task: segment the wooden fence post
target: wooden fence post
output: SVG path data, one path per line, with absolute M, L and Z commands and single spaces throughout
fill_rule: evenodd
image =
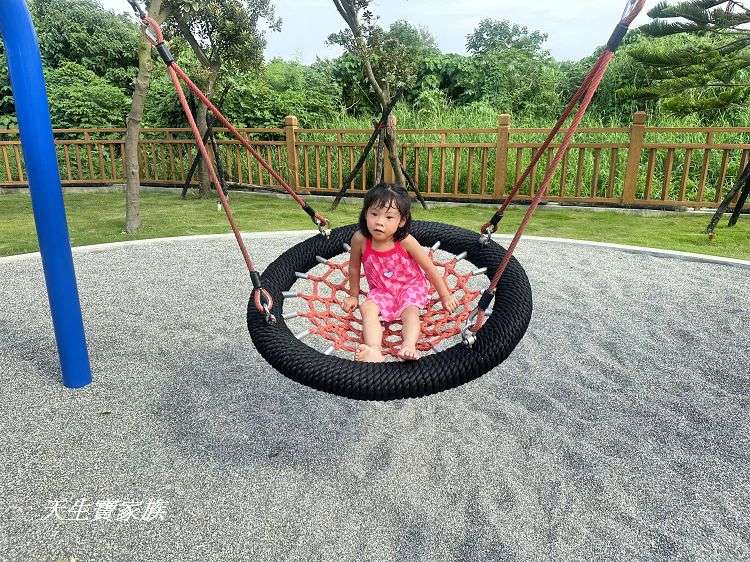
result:
M 296 148 L 296 132 L 298 128 L 298 120 L 296 116 L 285 116 L 284 123 L 285 137 L 288 159 L 288 167 L 289 171 L 288 180 L 296 191 L 299 187 L 298 155 Z
M 628 152 L 628 158 L 621 202 L 624 205 L 632 204 L 635 200 L 638 180 L 640 173 L 640 164 L 645 137 L 646 122 L 647 116 L 644 111 L 639 111 L 633 114 L 633 121 L 630 128 L 630 140 Z
M 495 168 L 493 198 L 499 198 L 504 197 L 507 178 L 507 165 L 508 159 L 511 118 L 510 114 L 500 114 L 498 120 L 498 128 L 496 142 L 496 161 Z

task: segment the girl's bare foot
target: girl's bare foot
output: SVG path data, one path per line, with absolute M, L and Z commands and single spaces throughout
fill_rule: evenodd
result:
M 404 360 L 418 360 L 421 356 L 420 352 L 415 349 L 417 348 L 413 345 L 407 345 L 405 344 L 400 347 L 399 352 L 399 357 Z
M 363 362 L 383 362 L 384 358 L 380 349 L 371 347 L 364 344 L 360 344 L 357 349 L 355 353 L 355 360 Z

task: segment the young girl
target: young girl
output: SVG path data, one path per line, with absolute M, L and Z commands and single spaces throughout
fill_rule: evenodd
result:
M 416 346 L 421 330 L 419 313 L 428 303 L 430 292 L 427 278 L 437 290 L 444 308 L 451 314 L 456 308 L 457 303 L 425 250 L 409 232 L 411 221 L 411 202 L 405 189 L 399 185 L 379 184 L 367 192 L 359 220 L 359 229 L 351 240 L 351 257 L 349 265 L 350 295 L 342 305 L 347 314 L 358 306 L 360 290 L 360 264 L 364 264 L 364 272 L 370 288 L 368 298 L 359 306 L 362 316 L 364 342 L 354 355 L 358 361 L 381 362 L 384 358 L 381 350 L 383 330 L 380 322 L 400 321 L 402 325 L 402 344 L 398 353 L 402 359 L 413 360 L 420 358 Z

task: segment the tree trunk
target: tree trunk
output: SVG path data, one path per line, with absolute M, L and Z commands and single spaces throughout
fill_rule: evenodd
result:
M 209 175 L 207 166 L 205 161 L 201 160 L 199 177 L 200 181 L 200 197 L 210 197 L 212 184 Z M 202 137 L 204 137 L 208 128 L 208 108 L 203 104 L 199 102 L 196 113 L 196 122 Z M 206 86 L 205 93 L 210 100 L 218 77 L 219 67 L 212 64 L 209 70 L 209 75 Z M 214 159 L 214 154 L 209 143 L 207 147 L 210 156 Z
M 400 162 L 398 142 L 395 128 L 396 124 L 396 118 L 392 113 L 388 119 L 388 123 L 385 134 L 385 143 L 387 148 L 390 161 L 394 172 L 395 182 L 407 189 L 409 189 L 402 171 Z
M 381 110 L 385 109 L 391 101 L 390 85 L 386 83 L 381 85 L 374 73 L 367 43 L 363 34 L 358 14 L 361 7 L 357 2 L 345 2 L 338 0 L 334 0 L 334 4 L 351 31 L 354 39 L 353 54 L 358 57 L 363 65 L 366 77 L 381 105 Z M 402 172 L 399 157 L 398 139 L 395 130 L 395 117 L 392 113 L 389 117 L 384 141 L 389 153 L 389 158 L 391 162 L 395 177 L 395 182 L 407 188 L 405 177 Z
M 373 185 L 378 185 L 383 181 L 384 165 L 384 130 L 381 129 L 378 134 L 377 149 L 376 147 L 374 166 L 374 178 Z M 375 127 L 379 126 L 379 122 L 374 122 Z
M 747 202 L 748 198 L 750 195 L 750 180 L 746 182 L 744 187 L 737 202 L 735 209 L 729 221 L 728 226 L 732 227 L 736 225 L 740 217 L 740 215 Z
M 126 122 L 125 150 L 124 159 L 126 183 L 126 207 L 125 230 L 128 234 L 134 232 L 141 226 L 140 213 L 140 193 L 139 146 L 140 129 L 147 90 L 150 84 L 153 66 L 150 43 L 142 35 L 139 46 L 139 68 L 134 87 L 131 109 Z M 164 21 L 166 15 L 162 10 L 162 0 L 151 0 L 148 6 L 148 14 L 160 24 Z
M 750 180 L 750 163 L 749 161 L 745 168 L 736 182 L 733 188 L 727 193 L 722 202 L 713 216 L 705 232 L 710 236 L 714 236 L 716 227 L 717 227 L 722 217 L 725 213 L 730 205 L 733 199 Z

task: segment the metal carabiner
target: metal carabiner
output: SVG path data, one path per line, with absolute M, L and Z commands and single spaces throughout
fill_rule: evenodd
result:
M 157 36 L 150 23 L 143 23 L 141 27 L 143 32 L 147 37 L 150 42 L 155 46 L 159 41 Z
M 267 324 L 272 325 L 276 324 L 276 317 L 272 314 L 269 306 L 267 302 L 264 302 L 262 306 L 263 309 L 265 314 L 265 319 Z
M 493 225 L 490 225 L 485 231 L 485 232 L 480 235 L 479 239 L 479 243 L 483 246 L 487 246 L 492 240 L 492 234 L 496 233 L 497 228 Z
M 331 230 L 330 228 L 326 228 L 327 224 L 327 223 L 320 221 L 316 219 L 316 223 L 318 227 L 319 232 L 327 239 L 329 239 L 331 234 Z
M 472 312 L 465 321 L 462 330 L 462 337 L 463 343 L 472 348 L 477 339 L 476 334 L 472 329 L 474 325 L 479 313 L 479 308 L 472 310 Z
M 251 277 L 253 281 L 253 296 L 256 308 L 258 312 L 263 314 L 267 324 L 272 325 L 276 323 L 276 318 L 271 311 L 273 300 L 269 293 L 261 287 L 259 274 L 256 271 L 251 272 Z

